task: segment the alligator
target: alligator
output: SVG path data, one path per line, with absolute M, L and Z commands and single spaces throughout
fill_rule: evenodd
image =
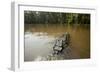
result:
M 67 48 L 70 44 L 70 34 L 68 33 L 63 34 L 60 38 L 59 36 L 58 40 L 57 38 L 54 45 L 53 48 L 54 53 L 52 54 L 58 54 L 63 53 L 63 50 Z

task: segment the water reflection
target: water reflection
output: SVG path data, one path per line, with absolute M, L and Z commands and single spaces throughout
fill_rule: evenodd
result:
M 48 55 L 48 54 L 52 52 L 52 48 L 53 44 L 48 42 L 51 42 L 55 39 L 52 37 L 47 36 L 45 33 L 36 33 L 26 32 L 25 35 L 25 59 L 26 61 L 30 60 L 28 61 L 37 60 L 39 57 L 39 60 L 41 56 L 42 57 L 43 55 L 43 57 Z

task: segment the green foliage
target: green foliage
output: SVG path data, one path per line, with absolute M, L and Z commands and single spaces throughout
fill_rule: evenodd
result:
M 24 23 L 27 24 L 35 24 L 33 25 L 38 24 L 40 24 L 44 25 L 42 24 L 47 25 L 51 24 L 49 25 L 53 24 L 52 25 L 54 24 L 67 25 L 74 25 L 72 24 L 76 25 L 74 24 L 84 25 L 82 24 L 89 25 L 90 23 L 90 14 L 86 14 L 72 13 L 67 13 L 53 12 L 47 12 L 33 11 L 24 11 Z

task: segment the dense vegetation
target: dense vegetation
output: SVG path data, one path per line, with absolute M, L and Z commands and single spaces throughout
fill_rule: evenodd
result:
M 42 24 L 47 25 L 51 24 L 50 25 L 56 24 L 65 25 L 76 25 L 74 24 L 84 25 L 82 24 L 89 25 L 90 23 L 90 14 L 86 14 L 74 13 L 67 13 L 53 12 L 47 12 L 33 11 L 24 11 L 24 21 L 25 19 L 24 23 L 27 24 L 35 24 L 33 25 L 37 24 L 42 25 L 40 24 L 44 25 Z

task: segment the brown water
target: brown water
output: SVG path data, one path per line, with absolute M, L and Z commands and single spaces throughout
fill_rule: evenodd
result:
M 26 61 L 32 61 L 39 60 L 43 59 L 41 60 L 46 60 L 46 58 L 44 57 L 46 57 L 52 53 L 53 51 L 52 47 L 53 47 L 55 39 L 62 35 L 62 34 L 66 33 L 66 32 L 70 34 L 71 38 L 71 45 L 70 43 L 71 51 L 71 57 L 69 58 L 65 58 L 68 59 L 77 59 L 90 58 L 90 28 L 80 26 L 76 25 L 78 26 L 61 26 L 63 25 L 59 26 L 61 25 L 57 26 L 34 26 L 30 25 L 31 26 L 27 26 L 27 29 L 25 25 L 25 49 L 24 56 L 25 54 L 24 59 Z

